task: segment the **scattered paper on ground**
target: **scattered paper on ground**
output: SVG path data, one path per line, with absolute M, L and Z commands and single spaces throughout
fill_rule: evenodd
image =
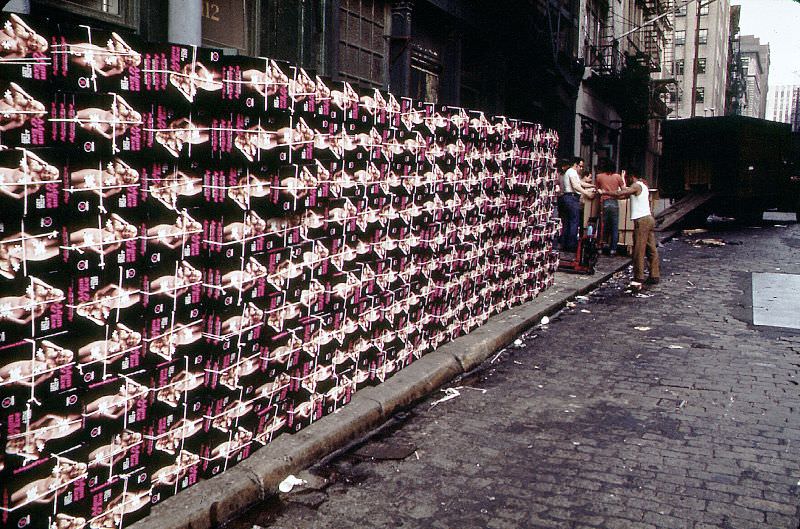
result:
M 686 229 L 682 232 L 684 236 L 690 236 L 705 233 L 707 233 L 708 229 L 699 228 L 697 229 Z
M 651 327 L 645 326 L 637 326 L 633 328 L 636 330 L 643 331 L 647 331 L 651 330 Z
M 299 485 L 303 485 L 307 482 L 305 480 L 297 478 L 296 476 L 290 474 L 279 484 L 279 488 L 280 492 L 287 493 L 291 491 L 295 486 Z
M 717 247 L 724 246 L 727 244 L 721 239 L 708 238 L 704 239 L 699 239 L 694 242 L 695 245 L 700 246 L 710 246 Z
M 460 396 L 460 392 L 454 388 L 447 388 L 441 391 L 445 393 L 445 397 L 431 403 L 431 408 L 443 402 L 451 400 Z

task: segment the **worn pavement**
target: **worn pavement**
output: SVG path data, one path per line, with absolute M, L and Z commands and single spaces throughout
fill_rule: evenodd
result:
M 277 528 L 513 528 L 694 529 L 797 528 L 800 521 L 800 419 L 796 410 L 800 407 L 800 331 L 751 325 L 750 272 L 800 273 L 800 225 L 730 230 L 713 235 L 734 243 L 720 247 L 694 246 L 681 237 L 662 247 L 662 283 L 638 296 L 625 289 L 628 277 L 619 273 L 587 298 L 577 298 L 547 326 L 533 326 L 522 338 L 440 391 L 430 384 L 431 396 L 404 413 L 396 413 L 383 429 L 301 473 L 310 484 L 266 500 L 228 524 L 229 529 L 248 529 L 255 524 Z M 583 276 L 567 276 L 566 282 L 591 281 Z

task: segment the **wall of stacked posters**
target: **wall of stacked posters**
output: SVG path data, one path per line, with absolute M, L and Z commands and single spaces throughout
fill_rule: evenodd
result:
M 483 324 L 491 315 L 531 299 L 552 282 L 558 258 L 552 244 L 560 225 L 550 217 L 554 202 L 556 134 L 535 124 L 402 98 L 377 90 L 363 92 L 275 60 L 223 55 L 219 50 L 142 42 L 133 36 L 6 15 L 0 36 L 0 381 L 0 527 L 120 528 L 148 514 L 150 506 L 229 468 L 281 434 L 293 433 L 347 404 L 356 390 L 380 383 L 431 350 Z

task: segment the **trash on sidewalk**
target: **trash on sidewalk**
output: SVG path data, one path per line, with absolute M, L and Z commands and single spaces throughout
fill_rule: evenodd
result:
M 516 339 L 514 342 L 514 345 L 518 347 L 522 347 L 526 344 L 520 339 Z
M 280 483 L 278 487 L 280 492 L 285 493 L 291 492 L 294 487 L 298 485 L 303 485 L 307 483 L 305 480 L 297 478 L 297 477 L 291 474 Z
M 443 402 L 451 400 L 460 396 L 461 394 L 457 389 L 453 388 L 447 388 L 441 391 L 445 393 L 445 396 L 438 400 L 433 402 L 430 406 L 431 408 Z
M 670 349 L 684 349 L 684 347 L 679 345 L 672 344 L 667 347 Z
M 706 222 L 710 224 L 721 223 L 730 223 L 735 221 L 736 219 L 732 217 L 720 216 L 712 214 L 707 217 Z
M 702 246 L 719 247 L 727 245 L 722 239 L 710 238 L 705 238 L 703 239 L 699 239 L 695 240 L 693 244 L 696 246 Z
M 651 327 L 645 326 L 637 326 L 633 329 L 640 331 L 647 331 L 651 330 Z
M 549 324 L 550 320 L 551 319 L 547 316 L 543 316 L 540 322 L 540 325 L 544 326 Z
M 689 236 L 696 235 L 709 232 L 707 231 L 709 230 L 702 228 L 699 228 L 695 229 L 684 229 L 681 233 L 685 236 Z

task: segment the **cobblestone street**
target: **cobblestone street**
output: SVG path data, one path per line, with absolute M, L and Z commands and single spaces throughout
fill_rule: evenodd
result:
M 372 437 L 369 441 L 310 470 L 327 481 L 271 500 L 229 524 L 232 529 L 250 528 L 253 524 L 283 528 L 467 528 L 740 529 L 751 528 L 796 529 L 800 520 L 800 420 L 796 411 L 800 404 L 800 331 L 751 325 L 751 272 L 800 273 L 800 226 L 746 228 L 702 235 L 719 237 L 730 243 L 721 247 L 696 246 L 681 237 L 662 247 L 662 283 L 637 297 L 624 290 L 629 277 L 622 273 L 554 318 L 548 326 L 535 328 L 470 377 L 453 383 L 449 392 L 436 393 Z M 456 397 L 436 403 L 448 394 Z

